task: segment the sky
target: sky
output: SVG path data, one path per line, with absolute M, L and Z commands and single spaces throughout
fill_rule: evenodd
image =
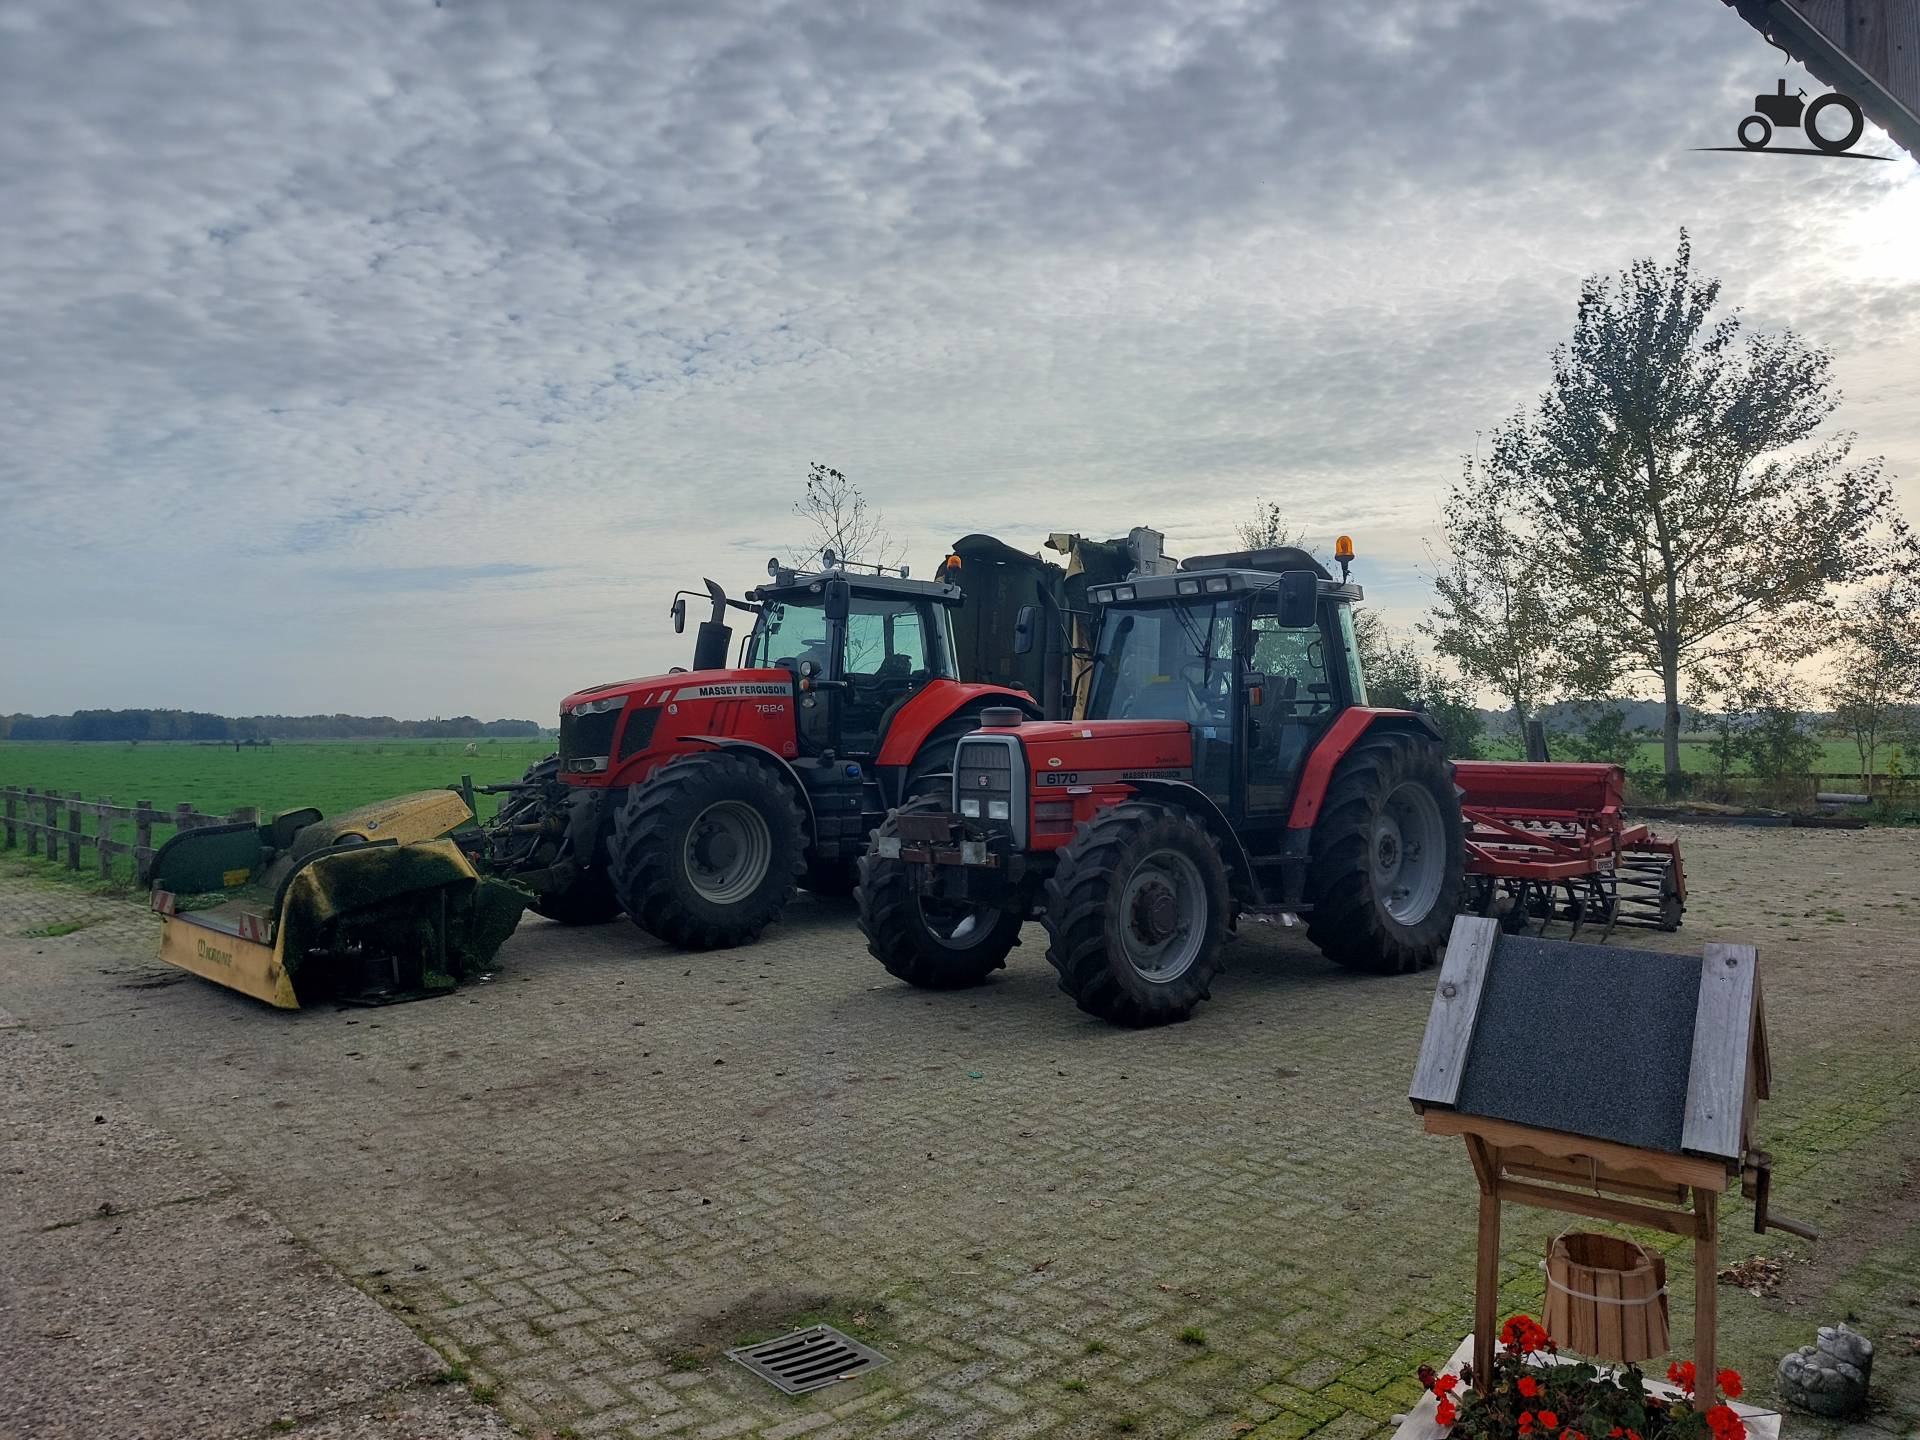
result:
M 973 530 L 1035 549 L 1049 531 L 1163 530 L 1174 555 L 1223 548 L 1258 497 L 1278 501 L 1319 546 L 1353 533 L 1368 597 L 1397 626 L 1418 619 L 1443 491 L 1480 435 L 1539 394 L 1584 275 L 1671 253 L 1680 227 L 1751 326 L 1790 326 L 1830 351 L 1860 454 L 1884 456 L 1908 514 L 1920 518 L 1920 169 L 1873 126 L 1857 149 L 1901 157 L 1888 164 L 1719 153 L 1760 89 L 1823 88 L 1715 0 L 1050 3 L 584 3 L 0 0 L 0 712 L 123 706 L 538 718 L 578 687 L 688 662 L 666 615 L 674 591 L 709 575 L 738 594 L 800 539 L 791 510 L 812 460 L 844 470 L 882 510 L 920 574 Z

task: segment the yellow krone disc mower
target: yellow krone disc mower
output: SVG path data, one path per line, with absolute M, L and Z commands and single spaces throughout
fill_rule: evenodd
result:
M 158 848 L 151 869 L 151 906 L 162 918 L 161 959 L 280 1008 L 295 1009 L 322 999 L 401 999 L 452 989 L 461 979 L 484 968 L 517 925 L 526 897 L 512 886 L 482 877 L 450 835 L 474 818 L 468 803 L 452 790 L 429 790 L 376 802 L 328 820 L 312 807 L 279 814 L 269 823 L 218 824 L 182 830 Z

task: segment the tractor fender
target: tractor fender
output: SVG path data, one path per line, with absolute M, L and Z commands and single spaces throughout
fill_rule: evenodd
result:
M 1316 822 L 1334 772 L 1341 760 L 1356 743 L 1375 729 L 1409 731 L 1442 740 L 1442 734 L 1430 717 L 1415 711 L 1351 707 L 1341 713 L 1312 750 L 1304 766 L 1289 815 L 1289 831 L 1310 832 Z
M 1126 785 L 1144 797 L 1156 799 L 1195 813 L 1219 842 L 1237 890 L 1241 892 L 1243 904 L 1257 906 L 1265 903 L 1251 860 L 1238 833 L 1214 801 L 1191 783 L 1179 780 L 1141 778 L 1126 780 Z
M 798 773 L 789 761 L 768 747 L 757 742 L 736 737 L 690 735 L 677 737 L 683 744 L 702 745 L 738 753 L 748 753 L 772 763 L 786 781 L 803 811 L 808 847 L 812 846 L 816 830 L 816 816 L 809 794 Z
M 1041 719 L 1041 708 L 1025 691 L 998 685 L 938 680 L 926 685 L 907 699 L 890 723 L 874 762 L 877 767 L 905 767 L 911 764 L 930 735 L 943 724 L 961 712 L 994 704 L 1015 706 L 1032 718 Z

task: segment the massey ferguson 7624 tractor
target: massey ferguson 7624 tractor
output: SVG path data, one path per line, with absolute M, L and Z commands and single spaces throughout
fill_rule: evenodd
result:
M 1043 920 L 1061 986 L 1088 1012 L 1128 1026 L 1182 1020 L 1209 994 L 1225 930 L 1246 912 L 1305 917 L 1308 935 L 1330 959 L 1362 971 L 1399 972 L 1428 966 L 1443 948 L 1466 883 L 1462 803 L 1437 728 L 1417 712 L 1369 708 L 1350 608 L 1363 592 L 1344 580 L 1352 545 L 1342 537 L 1340 582 L 1303 550 L 1284 548 L 1197 557 L 1170 574 L 1142 575 L 1089 592 L 1100 612 L 1086 720 L 1034 721 L 1013 709 L 985 711 L 981 727 L 959 738 L 948 794 L 913 799 L 886 818 L 861 866 L 860 918 L 872 952 L 894 976 L 929 989 L 977 985 L 1002 964 L 1029 916 Z M 1023 611 L 1017 644 L 1029 649 L 1037 625 L 1054 644 L 1054 618 Z
M 957 739 L 977 728 L 983 709 L 998 706 L 1017 716 L 1039 716 L 1039 707 L 1021 690 L 959 681 L 950 612 L 963 600 L 958 585 L 885 573 L 855 574 L 828 553 L 818 573 L 769 564 L 770 581 L 737 601 L 707 580 L 712 616 L 699 624 L 692 669 L 585 689 L 562 701 L 558 752 L 514 785 L 479 790 L 508 795 L 493 822 L 468 840 L 491 871 L 533 891 L 535 912 L 569 924 L 605 923 L 623 912 L 640 928 L 680 947 L 703 949 L 747 944 L 781 913 L 799 882 L 818 892 L 847 894 L 868 835 L 885 813 L 933 783 L 944 792 Z M 729 608 L 753 614 L 753 627 L 731 669 Z M 676 630 L 685 630 L 685 591 L 672 608 Z

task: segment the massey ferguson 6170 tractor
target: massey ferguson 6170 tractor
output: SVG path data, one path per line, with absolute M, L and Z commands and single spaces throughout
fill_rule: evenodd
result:
M 562 702 L 558 752 L 515 785 L 480 790 L 508 794 L 493 822 L 468 840 L 491 870 L 533 891 L 535 912 L 572 925 L 605 922 L 624 912 L 639 927 L 682 948 L 722 948 L 750 942 L 784 909 L 798 882 L 823 893 L 849 893 L 867 836 L 886 812 L 932 783 L 944 790 L 958 736 L 973 731 L 988 706 L 1037 717 L 1041 710 L 1023 691 L 959 681 L 950 611 L 963 599 L 958 585 L 884 573 L 854 574 L 828 552 L 817 574 L 769 564 L 770 581 L 737 601 L 707 580 L 712 616 L 699 624 L 693 669 L 584 689 Z M 736 668 L 728 668 L 729 607 L 755 616 Z M 685 591 L 672 609 L 677 631 L 685 629 Z
M 1170 574 L 1142 575 L 1089 592 L 1101 613 L 1086 720 L 1032 721 L 1018 711 L 993 709 L 957 745 L 949 793 L 910 801 L 883 822 L 861 867 L 860 918 L 872 952 L 895 977 L 932 989 L 978 984 L 1002 964 L 1029 916 L 1042 918 L 1061 985 L 1085 1011 L 1128 1026 L 1182 1020 L 1209 994 L 1225 930 L 1245 911 L 1306 918 L 1308 935 L 1330 959 L 1362 971 L 1399 972 L 1428 966 L 1442 950 L 1464 890 L 1464 825 L 1452 769 L 1435 726 L 1420 713 L 1369 708 L 1350 609 L 1362 591 L 1343 579 L 1353 548 L 1341 538 L 1342 582 L 1302 550 L 1284 548 L 1197 557 Z M 1038 612 L 1020 615 L 1020 643 L 1030 649 Z

